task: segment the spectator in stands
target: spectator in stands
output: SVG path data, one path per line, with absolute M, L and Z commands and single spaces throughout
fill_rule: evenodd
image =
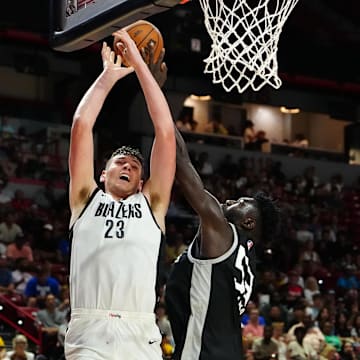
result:
M 214 114 L 212 117 L 212 119 L 208 121 L 205 125 L 204 130 L 206 133 L 210 133 L 220 135 L 228 135 L 229 133 L 228 129 L 225 126 L 222 122 L 221 118 L 219 114 Z
M 241 324 L 244 326 L 248 324 L 250 319 L 250 315 L 252 310 L 257 310 L 257 306 L 254 301 L 250 300 L 247 305 L 246 308 L 246 309 L 241 318 Z M 258 318 L 260 326 L 261 325 L 265 325 L 265 321 L 264 317 L 259 314 Z
M 294 330 L 295 339 L 289 342 L 288 347 L 288 353 L 289 359 L 294 360 L 318 360 L 318 355 L 316 351 L 308 344 L 304 343 L 304 339 L 306 332 L 305 326 L 299 326 Z
M 16 189 L 14 193 L 14 197 L 11 201 L 11 206 L 14 210 L 19 211 L 21 211 L 29 209 L 33 203 L 31 199 L 27 198 L 26 197 L 24 191 L 21 189 Z
M 302 246 L 299 256 L 299 263 L 303 264 L 304 262 L 311 261 L 318 263 L 321 263 L 320 257 L 316 250 L 315 249 L 314 240 L 309 238 L 308 238 Z
M 288 282 L 284 285 L 281 287 L 280 291 L 282 295 L 282 297 L 286 304 L 288 308 L 293 308 L 300 298 L 303 298 L 304 294 L 304 292 L 303 287 L 299 285 L 299 275 L 298 271 L 294 270 L 290 270 L 288 273 Z
M 36 320 L 41 330 L 43 336 L 43 340 L 46 350 L 42 353 L 49 358 L 57 358 L 57 355 L 63 352 L 63 349 L 57 346 L 58 335 L 59 327 L 66 323 L 67 312 L 59 310 L 59 309 L 56 303 L 56 297 L 50 293 L 45 296 L 45 309 L 39 310 L 36 314 Z
M 0 257 L 0 294 L 11 294 L 14 290 L 14 284 L 11 271 L 9 267 L 9 260 L 3 257 Z
M 178 118 L 175 123 L 177 128 L 181 131 L 195 131 L 198 123 L 193 118 L 193 108 L 184 106 L 180 112 Z
M 4 157 L 0 158 L 0 164 L 2 169 L 8 178 L 16 177 L 19 160 L 18 158 L 19 152 L 17 148 L 12 146 L 7 149 L 7 155 Z
M 293 146 L 304 148 L 310 147 L 309 146 L 309 141 L 308 141 L 303 133 L 296 133 L 294 141 L 290 144 Z
M 58 242 L 54 235 L 54 226 L 49 223 L 45 223 L 42 227 L 40 234 L 34 239 L 34 243 L 33 248 L 35 257 L 41 261 L 44 260 L 55 262 L 57 260 L 57 256 Z
M 354 341 L 359 342 L 360 338 L 360 312 L 353 314 L 349 321 L 349 322 L 351 325 L 351 337 L 352 337 Z
M 59 298 L 60 292 L 60 285 L 58 281 L 54 278 L 50 276 L 50 271 L 48 267 L 44 264 L 36 268 L 36 274 L 28 282 L 26 286 L 24 294 L 27 300 L 27 306 L 32 307 L 36 307 L 40 308 L 44 307 L 46 295 L 50 293 L 54 295 L 57 298 Z
M 7 246 L 6 254 L 7 258 L 11 260 L 15 260 L 19 258 L 24 258 L 28 260 L 29 262 L 33 262 L 33 253 L 31 247 L 27 244 L 29 244 L 27 237 L 22 233 L 18 233 L 15 238 L 15 241 Z
M 260 295 L 270 295 L 270 296 L 276 291 L 275 276 L 275 272 L 269 269 L 265 269 L 258 277 L 258 280 L 256 284 L 256 293 Z
M 342 347 L 342 342 L 341 338 L 337 335 L 334 334 L 334 328 L 332 322 L 329 320 L 327 320 L 322 323 L 320 327 L 322 332 L 323 332 L 325 338 L 325 342 L 330 345 L 334 346 L 337 352 L 340 352 Z
M 313 296 L 316 294 L 320 294 L 319 284 L 318 283 L 317 279 L 313 276 L 309 276 L 305 279 L 304 296 L 307 301 L 307 305 L 310 306 L 314 305 L 313 304 Z
M 337 290 L 339 294 L 343 294 L 347 291 L 351 289 L 360 289 L 360 282 L 356 275 L 356 269 L 355 265 L 351 264 L 347 264 L 345 267 L 343 274 L 338 278 L 337 283 Z
M 277 342 L 278 348 L 278 360 L 287 360 L 287 345 L 284 332 L 284 323 L 275 323 L 275 322 L 272 324 L 273 328 L 273 337 L 271 338 Z
M 68 264 L 69 260 L 70 252 L 70 241 L 69 237 L 64 234 L 60 234 L 58 237 L 57 242 L 57 247 L 56 251 L 57 257 L 57 261 L 64 264 Z
M 3 204 L 8 204 L 11 202 L 12 196 L 11 192 L 7 189 L 8 179 L 5 173 L 2 173 L 0 176 L 0 204 L 5 205 Z
M 5 244 L 7 245 L 15 241 L 16 236 L 23 233 L 22 229 L 21 228 L 16 222 L 16 217 L 14 211 L 9 210 L 4 216 L 3 222 L 0 223 L 0 241 Z
M 325 190 L 329 192 L 330 193 L 340 193 L 343 191 L 344 187 L 344 183 L 342 174 L 338 173 L 335 174 L 334 174 L 330 177 L 330 181 L 325 184 Z
M 309 195 L 312 196 L 314 195 L 314 190 L 320 185 L 320 181 L 316 173 L 316 169 L 315 166 L 309 166 L 304 169 L 303 173 L 304 185 L 304 192 Z
M 295 270 L 293 271 L 297 272 L 298 276 L 297 284 L 301 286 L 304 289 L 305 284 L 303 274 L 304 273 L 303 266 L 301 263 L 297 262 L 293 265 L 292 270 Z
M 269 143 L 269 139 L 266 136 L 266 132 L 263 130 L 258 130 L 253 141 L 252 148 L 254 150 L 261 151 L 265 151 L 264 146 L 264 144 Z
M 328 265 L 330 263 L 335 260 L 339 258 L 339 253 L 335 253 L 338 246 L 336 244 L 336 235 L 330 227 L 326 226 L 322 229 L 321 235 L 321 239 L 322 240 L 317 243 L 317 250 L 321 258 L 324 259 L 324 264 Z
M 35 179 L 39 179 L 43 173 L 44 171 L 44 165 L 40 160 L 38 155 L 36 149 L 32 149 L 32 152 L 30 156 L 29 155 L 23 164 L 22 163 L 21 169 L 21 173 L 22 177 L 30 178 Z
M 349 320 L 348 317 L 347 312 L 337 309 L 337 311 L 335 319 L 335 323 L 334 334 L 340 336 L 338 337 L 346 338 L 350 338 L 351 336 L 351 324 L 349 324 Z
M 6 257 L 6 252 L 7 246 L 4 244 L 0 242 L 0 257 Z
M 35 194 L 33 200 L 38 206 L 44 209 L 51 209 L 49 210 L 56 208 L 57 202 L 57 196 L 56 196 L 54 183 L 52 180 L 48 180 L 45 185 L 45 186 L 39 189 Z
M 8 355 L 9 360 L 34 360 L 35 356 L 35 354 L 27 351 L 28 346 L 28 342 L 27 338 L 23 335 L 22 334 L 18 334 L 13 338 L 12 342 L 13 350 L 7 352 L 7 357 Z
M 172 237 L 166 247 L 166 249 L 165 260 L 168 265 L 171 265 L 177 258 L 177 257 L 185 251 L 187 247 L 184 240 L 184 236 L 182 232 L 178 231 L 178 232 L 172 235 Z
M 214 171 L 213 167 L 210 161 L 209 160 L 209 156 L 208 152 L 204 151 L 199 154 L 198 160 L 196 164 L 196 168 L 199 173 L 202 177 L 208 177 L 212 175 L 213 175 Z
M 306 243 L 309 240 L 313 241 L 314 239 L 314 234 L 310 231 L 308 227 L 308 223 L 304 220 L 302 220 L 299 225 L 298 229 L 296 232 L 296 238 L 300 245 L 302 245 Z
M 324 297 L 320 292 L 318 293 L 313 294 L 312 299 L 312 304 L 306 304 L 307 306 L 307 310 L 310 313 L 313 320 L 316 320 L 321 310 L 324 306 Z
M 252 349 L 253 355 L 255 360 L 263 360 L 278 359 L 278 343 L 272 339 L 273 333 L 273 327 L 270 325 L 265 325 L 264 330 L 263 337 L 258 338 L 253 341 L 252 345 Z
M 254 123 L 250 120 L 246 120 L 242 136 L 243 136 L 244 145 L 244 149 L 247 150 L 252 150 L 253 148 L 253 142 L 255 141 L 256 137 L 256 135 L 254 127 Z
M 264 325 L 260 325 L 259 322 L 259 311 L 256 307 L 250 311 L 249 318 L 249 322 L 243 327 L 242 332 L 243 337 L 248 345 L 251 346 L 253 342 L 256 338 L 260 338 L 263 337 L 264 329 Z
M 66 313 L 66 317 L 64 322 L 59 326 L 58 331 L 58 343 L 59 349 L 58 347 L 59 352 L 63 351 L 64 347 L 65 339 L 66 331 L 67 333 L 68 326 L 70 319 L 70 311 L 69 311 Z M 59 359 L 63 360 L 65 359 L 64 355 L 59 358 Z M 40 359 L 35 359 L 38 360 L 42 360 Z
M 330 312 L 329 307 L 325 306 L 323 306 L 320 310 L 315 320 L 315 326 L 320 327 L 327 321 L 332 321 Z
M 344 341 L 342 348 L 342 350 L 340 353 L 340 359 L 343 360 L 357 360 L 358 358 L 354 349 L 354 346 L 352 342 L 350 341 Z
M 4 116 L 2 116 L 0 123 L 0 134 L 3 139 L 13 138 L 16 134 L 16 132 L 15 128 L 8 118 Z
M 307 310 L 305 305 L 303 302 L 299 301 L 294 307 L 293 309 L 289 310 L 288 317 L 288 324 L 286 336 L 287 341 L 293 340 L 295 339 L 294 335 L 294 331 L 297 327 L 302 326 L 304 326 L 304 322 L 303 322 L 305 317 L 306 311 Z
M 0 360 L 8 360 L 6 352 L 6 346 L 4 341 L 2 337 L 0 335 Z
M 320 354 L 324 347 L 325 343 L 325 339 L 324 335 L 320 329 L 321 328 L 317 327 L 312 319 L 311 314 L 307 313 L 306 312 L 303 322 L 303 324 L 306 330 L 306 333 L 304 339 L 304 343 L 309 345 L 319 354 Z
M 236 164 L 233 159 L 232 154 L 228 153 L 221 159 L 220 163 L 217 168 L 217 173 L 219 174 L 228 181 L 236 178 L 236 174 L 234 170 L 235 168 L 236 170 Z
M 63 312 L 66 313 L 70 312 L 70 292 L 68 284 L 64 284 L 61 286 L 60 295 L 60 302 L 59 300 L 58 310 Z
M 15 289 L 15 292 L 23 296 L 25 291 L 26 285 L 28 282 L 33 276 L 30 271 L 31 271 L 32 267 L 28 260 L 25 258 L 17 258 L 14 263 L 13 271 L 12 272 L 12 276 Z
M 326 358 L 324 359 L 328 360 L 339 360 L 339 354 L 334 346 L 326 343 L 323 349 L 320 354 L 320 359 Z
M 269 304 L 269 308 L 266 315 L 265 311 L 265 307 L 262 311 L 265 315 L 265 320 L 266 324 L 270 325 L 275 323 L 278 324 L 283 324 L 284 328 L 287 324 L 287 313 L 286 309 L 285 309 L 279 305 L 271 304 Z

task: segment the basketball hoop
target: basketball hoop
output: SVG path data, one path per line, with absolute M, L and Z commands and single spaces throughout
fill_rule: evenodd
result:
M 249 5 L 252 0 L 230 0 L 231 6 L 226 5 L 224 0 L 199 0 L 204 13 L 204 22 L 208 33 L 213 42 L 210 54 L 204 61 L 206 65 L 204 72 L 211 74 L 213 83 L 221 83 L 224 89 L 229 92 L 235 87 L 241 94 L 250 86 L 255 92 L 267 84 L 277 89 L 281 86 L 282 82 L 278 75 L 277 51 L 280 35 L 285 22 L 299 0 L 256 0 L 253 6 Z

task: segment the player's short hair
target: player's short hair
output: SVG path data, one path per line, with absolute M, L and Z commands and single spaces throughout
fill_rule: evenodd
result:
M 114 157 L 119 155 L 130 156 L 135 157 L 141 164 L 142 167 L 144 164 L 144 159 L 141 153 L 137 148 L 133 148 L 129 146 L 121 146 L 121 147 L 115 150 L 111 155 L 108 161 Z
M 253 197 L 257 201 L 257 206 L 260 212 L 262 228 L 261 229 L 261 236 L 263 241 L 266 242 L 273 240 L 278 235 L 280 228 L 280 222 L 281 214 L 280 209 L 277 205 L 275 200 L 261 191 L 257 191 Z

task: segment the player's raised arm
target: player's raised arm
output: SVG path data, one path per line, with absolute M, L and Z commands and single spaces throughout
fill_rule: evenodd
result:
M 144 187 L 143 192 L 149 201 L 155 217 L 162 229 L 165 229 L 165 217 L 169 204 L 171 191 L 175 174 L 176 147 L 172 115 L 165 97 L 158 84 L 152 75 L 135 44 L 124 30 L 116 32 L 116 34 L 124 45 L 127 50 L 123 54 L 129 64 L 133 67 L 138 78 L 146 101 L 148 110 L 154 127 L 155 135 L 151 154 L 150 165 L 150 176 Z
M 74 114 L 71 131 L 69 157 L 69 163 L 70 181 L 69 196 L 70 206 L 72 213 L 72 221 L 77 217 L 83 208 L 96 185 L 94 178 L 94 157 L 93 128 L 99 113 L 107 96 L 114 85 L 118 80 L 130 73 L 134 69 L 121 67 L 121 56 L 117 57 L 116 62 L 114 53 L 104 42 L 101 52 L 103 63 L 103 71 L 87 91 L 80 102 Z
M 230 235 L 231 232 L 229 228 L 228 223 L 223 213 L 221 205 L 216 198 L 205 189 L 202 180 L 192 164 L 183 138 L 178 129 L 174 125 L 176 137 L 176 180 L 189 204 L 200 217 L 202 231 L 206 231 L 208 236 L 202 239 L 203 242 L 215 240 L 219 238 L 218 234 L 226 234 Z

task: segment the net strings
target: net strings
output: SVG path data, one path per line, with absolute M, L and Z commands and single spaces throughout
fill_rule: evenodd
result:
M 199 0 L 204 13 L 204 23 L 212 42 L 212 46 L 209 56 L 204 60 L 205 64 L 204 72 L 211 74 L 213 83 L 221 83 L 224 89 L 228 92 L 235 88 L 241 93 L 250 86 L 255 92 L 267 84 L 277 89 L 282 83 L 278 75 L 277 49 L 280 36 L 285 22 L 299 0 L 258 0 L 256 6 L 250 6 L 247 0 L 234 0 L 231 7 L 225 4 L 223 0 Z

